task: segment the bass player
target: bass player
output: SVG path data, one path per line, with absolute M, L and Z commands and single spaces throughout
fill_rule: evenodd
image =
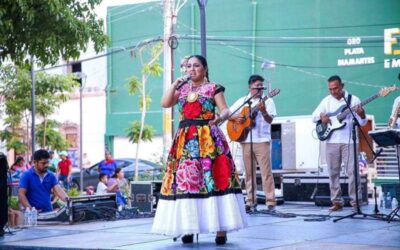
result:
M 262 91 L 264 88 L 263 84 L 264 78 L 259 75 L 251 75 L 248 80 L 249 94 L 246 96 L 239 98 L 230 109 L 232 113 L 234 111 L 239 107 L 248 99 L 253 96 L 251 107 L 258 107 L 258 111 L 253 114 L 252 123 L 244 132 L 247 133 L 242 136 L 240 141 L 242 149 L 245 168 L 245 179 L 247 195 L 246 204 L 246 212 L 250 212 L 252 208 L 256 208 L 257 200 L 255 197 L 253 187 L 256 187 L 256 166 L 255 162 L 258 162 L 261 172 L 263 190 L 266 196 L 266 204 L 269 211 L 274 211 L 276 206 L 275 193 L 275 186 L 272 172 L 271 155 L 270 151 L 271 143 L 271 124 L 276 114 L 275 104 L 272 98 L 265 98 Z M 246 123 L 246 121 L 244 112 L 246 105 L 229 119 L 235 123 L 238 125 Z M 252 133 L 253 153 L 253 158 L 251 154 L 250 128 Z M 266 100 L 260 102 L 261 99 Z
M 400 127 L 400 121 L 399 116 L 400 118 L 400 96 L 394 100 L 394 101 L 390 118 L 389 119 L 388 124 L 389 128 L 395 129 L 399 129 Z
M 341 196 L 340 177 L 341 163 L 343 163 L 346 169 L 349 181 L 348 186 L 348 192 L 351 200 L 350 202 L 355 212 L 357 210 L 355 184 L 354 165 L 355 156 L 353 151 L 351 135 L 352 125 L 352 118 L 351 114 L 348 114 L 341 123 L 346 124 L 340 129 L 334 131 L 326 141 L 326 160 L 328 167 L 330 189 L 330 193 L 332 204 L 330 208 L 332 212 L 341 210 L 343 207 L 343 200 Z M 360 104 L 361 103 L 359 98 L 353 95 L 349 95 L 347 91 L 343 90 L 344 84 L 339 76 L 335 75 L 328 78 L 328 87 L 330 94 L 322 100 L 311 116 L 314 123 L 320 122 L 326 125 L 331 123 L 330 115 L 335 113 L 335 112 L 346 104 L 345 98 L 354 112 L 359 124 L 363 126 L 368 122 L 364 110 Z M 358 197 L 361 199 L 361 185 L 358 185 Z M 358 183 L 361 182 L 358 174 Z

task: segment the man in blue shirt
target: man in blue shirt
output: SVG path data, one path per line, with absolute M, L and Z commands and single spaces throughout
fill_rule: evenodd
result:
M 45 150 L 41 149 L 36 151 L 35 151 L 33 159 L 34 163 L 34 167 L 23 173 L 20 180 L 19 187 L 19 191 L 18 195 L 20 203 L 26 208 L 30 208 L 34 207 L 40 212 L 48 212 L 53 210 L 51 203 L 51 194 L 52 192 L 59 198 L 63 201 L 66 201 L 68 197 L 62 188 L 58 185 L 56 177 L 48 169 L 50 161 L 50 154 Z
M 99 164 L 98 168 L 99 174 L 105 174 L 110 178 L 114 173 L 117 167 L 117 166 L 116 162 L 112 159 L 112 154 L 106 151 L 105 154 L 105 160 L 101 161 Z

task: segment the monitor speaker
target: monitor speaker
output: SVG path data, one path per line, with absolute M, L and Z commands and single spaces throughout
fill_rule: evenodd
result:
M 149 213 L 153 212 L 153 204 L 155 197 L 154 199 L 153 192 L 153 186 L 152 182 L 147 182 L 142 181 L 138 182 L 131 182 L 131 204 L 133 207 L 137 207 L 140 212 L 145 212 Z
M 67 214 L 69 218 L 69 223 L 72 224 L 76 222 L 88 221 L 93 220 L 115 220 L 116 218 L 117 205 L 116 202 L 115 193 L 107 193 L 109 194 L 71 197 L 69 199 L 67 207 Z

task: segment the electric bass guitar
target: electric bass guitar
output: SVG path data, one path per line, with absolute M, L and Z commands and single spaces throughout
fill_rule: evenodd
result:
M 323 141 L 327 140 L 331 136 L 333 132 L 342 128 L 347 125 L 344 121 L 348 114 L 350 114 L 350 110 L 345 105 L 340 106 L 335 112 L 326 114 L 329 116 L 331 123 L 325 124 L 320 120 L 316 123 L 316 129 L 317 135 L 319 140 Z M 359 105 L 363 106 L 378 98 L 378 97 L 382 97 L 387 95 L 391 92 L 396 90 L 397 88 L 396 86 L 387 87 L 382 89 L 374 95 L 364 100 L 359 104 L 350 108 L 353 112 Z
M 254 128 L 254 124 L 251 124 L 252 122 L 250 118 L 255 117 L 259 109 L 257 105 L 250 110 L 249 107 L 244 107 L 241 112 L 241 113 L 245 120 L 243 123 L 238 123 L 234 121 L 228 120 L 227 125 L 227 132 L 230 139 L 234 141 L 240 142 L 246 139 L 248 133 L 253 126 Z M 259 101 L 263 103 L 266 99 L 271 98 L 279 94 L 280 93 L 280 89 L 276 88 L 278 89 L 274 89 Z

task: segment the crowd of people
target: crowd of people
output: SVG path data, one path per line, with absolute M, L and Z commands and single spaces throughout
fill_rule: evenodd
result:
M 27 209 L 31 210 L 33 207 L 40 213 L 53 211 L 55 201 L 67 202 L 68 197 L 67 193 L 70 188 L 72 169 L 72 163 L 66 151 L 59 152 L 60 159 L 56 158 L 54 152 L 41 149 L 34 152 L 32 164 L 26 164 L 23 156 L 18 156 L 9 169 L 10 175 L 18 175 L 19 179 L 18 190 L 18 196 L 19 208 L 13 208 L 9 207 L 8 214 L 9 227 L 15 227 L 22 226 L 23 218 L 23 211 Z M 128 181 L 124 178 L 124 174 L 121 168 L 117 168 L 115 163 L 110 153 L 106 152 L 105 159 L 99 165 L 99 182 L 96 194 L 116 193 L 116 202 L 119 207 L 125 207 L 128 203 L 128 196 L 129 188 Z

